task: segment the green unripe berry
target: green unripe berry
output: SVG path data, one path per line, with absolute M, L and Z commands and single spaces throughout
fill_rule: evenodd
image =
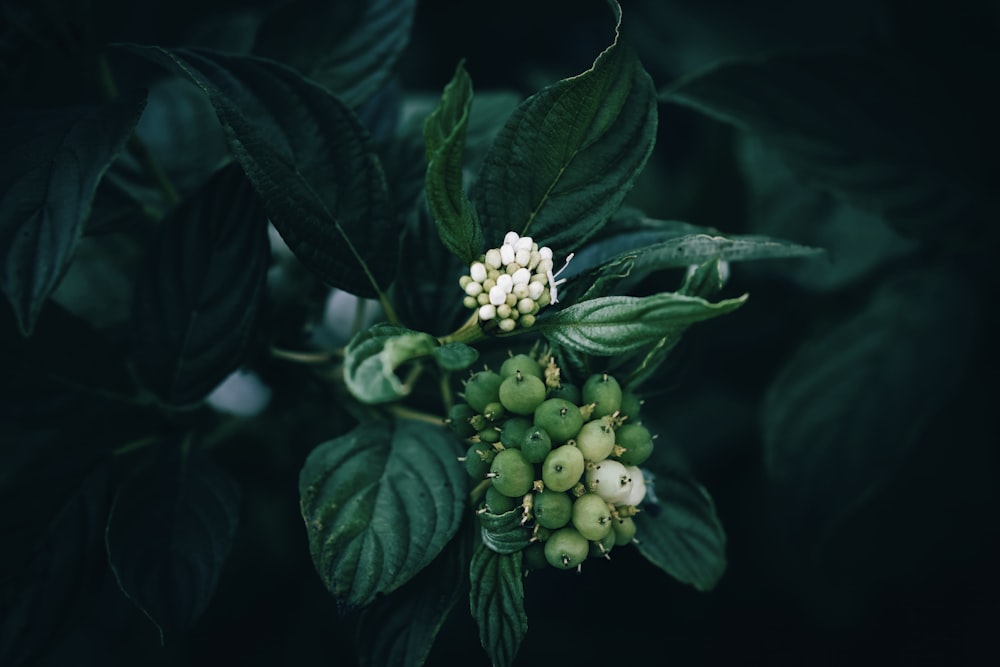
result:
M 487 508 L 492 514 L 504 514 L 519 506 L 518 499 L 505 495 L 491 485 L 486 491 L 484 500 Z
M 637 531 L 634 521 L 631 517 L 623 517 L 612 521 L 612 532 L 614 536 L 616 545 L 623 546 L 631 543 L 633 540 Z
M 536 542 L 529 545 L 522 550 L 522 566 L 528 570 L 538 570 L 548 567 L 548 562 L 545 556 L 545 548 L 543 543 Z
M 598 495 L 609 503 L 617 505 L 626 503 L 632 490 L 632 480 L 625 466 L 619 462 L 611 459 L 606 459 L 597 463 L 588 464 L 585 476 L 585 484 L 588 492 Z
M 625 465 L 630 466 L 640 465 L 648 459 L 653 450 L 653 438 L 648 429 L 639 422 L 627 422 L 617 429 L 616 434 L 617 443 L 626 449 L 616 457 Z
M 520 449 L 526 433 L 533 427 L 531 421 L 523 417 L 509 417 L 503 425 L 500 435 L 500 442 L 507 448 Z
M 512 413 L 520 415 L 532 415 L 535 410 L 545 399 L 546 390 L 543 380 L 535 376 L 517 372 L 503 380 L 498 389 L 499 398 L 504 407 Z
M 484 418 L 490 422 L 495 422 L 503 418 L 505 411 L 503 404 L 499 401 L 489 403 L 485 406 L 482 414 Z
M 484 479 L 489 471 L 495 452 L 489 445 L 482 443 L 474 443 L 468 447 L 465 455 L 464 462 L 467 473 L 472 479 L 479 481 Z
M 533 498 L 532 510 L 537 524 L 543 527 L 551 529 L 558 529 L 568 524 L 572 514 L 573 500 L 565 492 L 550 490 L 534 493 Z
M 478 432 L 479 439 L 483 442 L 491 444 L 499 442 L 500 438 L 500 431 L 494 426 L 491 425 Z
M 463 392 L 466 402 L 478 413 L 482 413 L 488 404 L 499 401 L 499 387 L 503 379 L 498 373 L 488 370 L 483 370 L 475 373 L 466 381 Z
M 579 482 L 584 470 L 585 463 L 582 453 L 575 446 L 567 444 L 553 449 L 546 457 L 542 465 L 542 479 L 546 489 L 554 491 L 567 491 Z
M 642 401 L 636 394 L 629 390 L 623 390 L 620 410 L 621 416 L 628 417 L 631 422 L 638 422 Z
M 611 550 L 615 545 L 615 534 L 613 530 L 610 530 L 606 536 L 602 540 L 596 541 L 591 541 L 590 546 L 590 556 L 593 557 L 610 558 L 609 554 Z
M 502 363 L 499 373 L 504 378 L 512 376 L 519 370 L 524 376 L 530 375 L 544 380 L 544 375 L 542 367 L 534 358 L 527 354 L 522 353 L 511 356 Z
M 476 433 L 476 429 L 469 423 L 470 419 L 477 414 L 473 408 L 466 403 L 455 403 L 448 412 L 447 423 L 450 429 L 460 438 L 467 438 L 472 436 Z
M 611 530 L 612 519 L 608 503 L 601 497 L 593 493 L 588 493 L 573 501 L 571 517 L 572 525 L 588 540 L 603 540 Z
M 612 452 L 615 442 L 615 431 L 608 417 L 590 421 L 584 424 L 576 437 L 576 444 L 583 454 L 586 461 L 596 462 L 606 459 Z
M 545 543 L 544 551 L 546 559 L 550 565 L 558 569 L 567 570 L 575 568 L 586 559 L 589 554 L 589 542 L 575 528 L 568 526 L 554 532 Z
M 537 425 L 527 430 L 521 442 L 521 448 L 527 460 L 532 463 L 542 463 L 551 451 L 552 447 L 551 439 L 545 430 Z
M 533 412 L 534 424 L 545 429 L 554 443 L 563 443 L 576 436 L 583 424 L 583 418 L 577 405 L 561 398 L 549 398 L 542 402 Z
M 562 398 L 578 406 L 581 401 L 581 393 L 579 387 L 573 384 L 567 383 L 563 383 L 556 387 L 549 388 L 548 393 L 548 398 Z
M 524 457 L 521 451 L 516 449 L 504 449 L 496 454 L 491 464 L 489 473 L 494 488 L 504 495 L 514 498 L 523 496 L 531 490 L 534 479 L 534 467 Z
M 596 404 L 592 417 L 597 418 L 612 414 L 620 409 L 622 398 L 622 390 L 617 380 L 606 373 L 591 375 L 585 382 L 581 390 L 583 404 Z

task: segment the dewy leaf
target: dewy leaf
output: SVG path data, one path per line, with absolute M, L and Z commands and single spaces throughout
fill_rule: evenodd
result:
M 394 401 L 409 395 L 413 388 L 395 373 L 403 364 L 436 352 L 439 346 L 438 341 L 431 335 L 388 324 L 376 324 L 369 329 L 358 333 L 349 343 L 345 350 L 344 377 L 348 390 L 359 400 L 365 403 L 372 404 Z
M 765 471 L 801 538 L 813 539 L 830 530 L 888 481 L 906 458 L 923 425 L 947 401 L 966 363 L 981 308 L 972 295 L 975 289 L 949 269 L 933 268 L 902 273 L 885 282 L 855 315 L 805 341 L 776 376 L 762 400 L 762 428 L 765 451 Z
M 790 164 L 818 186 L 858 206 L 883 214 L 901 233 L 940 232 L 952 229 L 954 221 L 968 219 L 973 203 L 967 182 L 951 171 L 944 155 L 950 148 L 937 120 L 919 117 L 927 106 L 920 99 L 927 91 L 908 90 L 899 83 L 905 78 L 871 55 L 848 53 L 826 54 L 789 54 L 723 64 L 677 81 L 662 92 L 663 100 L 688 106 L 758 137 L 766 144 L 780 151 Z
M 74 250 L 90 214 L 96 190 L 102 177 L 133 131 L 145 105 L 145 99 L 123 99 L 99 107 L 83 107 L 52 110 L 4 110 L 0 116 L 0 165 L 0 287 L 14 308 L 22 334 L 30 335 L 43 304 L 55 288 L 72 259 Z
M 463 264 L 470 264 L 483 250 L 483 236 L 476 213 L 464 190 L 462 181 L 463 155 L 472 99 L 472 87 L 470 78 L 460 62 L 452 79 L 445 88 L 439 105 L 427 118 L 424 124 L 424 136 L 428 163 L 426 172 L 425 187 L 427 202 L 442 242 Z
M 402 52 L 407 47 L 416 6 L 416 0 L 353 0 L 349 2 L 330 2 L 326 0 L 293 0 L 279 5 L 266 17 L 258 30 L 254 47 L 255 53 L 293 66 L 309 78 L 326 87 L 353 109 L 371 98 L 388 80 Z
M 317 446 L 309 456 L 299 476 L 300 501 L 314 566 L 342 609 L 352 609 L 370 604 L 377 595 L 398 589 L 432 561 L 458 530 L 465 508 L 468 479 L 463 467 L 456 463 L 462 446 L 446 428 L 409 420 L 393 421 L 382 420 L 362 423 L 348 433 Z
M 230 165 L 217 172 L 194 198 L 186 200 L 161 223 L 160 234 L 150 248 L 136 286 L 132 320 L 135 343 L 132 360 L 138 378 L 163 401 L 179 406 L 201 400 L 240 364 L 255 321 L 271 256 L 267 232 L 267 219 L 259 198 L 237 165 Z
M 470 610 L 479 630 L 480 640 L 494 667 L 507 667 L 512 664 L 527 632 L 527 619 L 524 607 L 524 594 L 521 568 L 522 552 L 499 554 L 481 543 L 475 546 L 470 567 Z
M 332 94 L 289 68 L 261 58 L 225 55 L 207 50 L 130 46 L 131 50 L 189 78 L 207 94 L 229 136 L 232 151 L 262 199 L 270 220 L 297 258 L 329 284 L 362 297 L 376 298 L 395 275 L 398 226 L 381 165 L 368 133 L 353 112 Z
M 701 591 L 711 590 L 723 575 L 726 568 L 726 535 L 716 513 L 714 503 L 708 492 L 692 479 L 675 474 L 657 475 L 652 480 L 655 487 L 656 504 L 635 516 L 637 547 L 641 554 L 654 565 L 679 581 L 688 584 Z
M 568 306 L 534 326 L 548 338 L 561 346 L 597 356 L 611 356 L 636 350 L 664 339 L 677 339 L 692 324 L 731 312 L 745 303 L 748 295 L 712 303 L 700 298 L 673 293 L 661 293 L 645 297 L 625 296 L 610 296 L 591 299 Z
M 378 598 L 363 610 L 359 619 L 356 643 L 360 666 L 381 667 L 389 665 L 423 665 L 445 620 L 463 594 L 468 591 L 469 541 L 466 537 L 467 531 L 461 531 L 445 548 L 437 558 L 403 587 L 386 596 Z
M 656 136 L 657 108 L 654 85 L 632 50 L 618 38 L 616 24 L 616 39 L 585 73 L 552 84 L 525 100 L 513 113 L 487 153 L 476 184 L 475 202 L 486 239 L 499 243 L 509 229 L 534 238 L 562 255 L 580 247 L 606 223 L 628 194 L 652 151 Z M 621 11 L 615 3 L 616 20 L 620 23 Z
M 157 625 L 162 637 L 189 630 L 207 607 L 215 591 L 222 567 L 230 552 L 239 518 L 240 490 L 235 480 L 205 456 L 182 451 L 177 442 L 171 442 L 169 451 L 153 466 L 135 471 L 119 489 L 107 521 L 105 540 L 109 564 L 123 593 Z

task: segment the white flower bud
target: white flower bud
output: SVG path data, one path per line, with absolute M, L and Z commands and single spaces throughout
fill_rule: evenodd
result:
M 505 293 L 511 293 L 514 282 L 513 277 L 507 274 L 502 274 L 497 278 L 496 285 L 501 288 L 502 288 Z
M 545 290 L 545 286 L 543 281 L 533 281 L 528 284 L 528 296 L 534 300 L 538 300 L 541 295 Z
M 491 304 L 487 304 L 480 307 L 478 313 L 479 319 L 483 321 L 487 321 L 493 319 L 497 315 L 496 307 Z
M 517 324 L 515 320 L 511 319 L 503 319 L 499 321 L 499 329 L 504 332 L 509 332 L 513 331 Z
M 467 308 L 472 309 L 477 307 L 478 303 L 475 297 L 469 296 L 463 297 L 463 305 Z
M 518 300 L 516 296 L 512 293 L 506 295 L 506 299 L 505 302 L 512 308 L 516 306 Z
M 465 286 L 465 291 L 467 295 L 474 297 L 478 296 L 483 290 L 483 285 L 478 282 L 471 281 Z
M 523 236 L 518 239 L 514 245 L 515 252 L 522 249 L 530 251 L 533 243 L 533 239 L 527 236 Z
M 542 258 L 536 268 L 536 272 L 545 274 L 552 271 L 554 265 L 551 258 Z
M 538 250 L 533 250 L 529 255 L 529 260 L 527 264 L 528 268 L 534 270 L 537 266 L 541 259 L 540 252 L 539 254 Z
M 502 264 L 501 254 L 499 249 L 494 248 L 489 250 L 488 250 L 485 256 L 485 265 L 494 269 L 499 269 Z
M 507 292 L 499 285 L 492 287 L 489 293 L 489 302 L 495 306 L 501 305 L 506 302 Z
M 471 276 L 467 275 L 462 275 L 459 280 L 459 285 L 464 291 L 468 285 L 472 280 Z
M 474 262 L 470 268 L 470 274 L 473 280 L 481 284 L 487 277 L 487 273 L 486 266 L 480 262 Z
M 529 250 L 521 248 L 515 251 L 515 261 L 522 266 L 526 266 L 530 263 L 531 254 Z
M 484 305 L 489 304 L 489 294 L 484 291 L 479 294 L 476 298 L 479 305 Z
M 530 293 L 528 284 L 522 283 L 517 283 L 513 285 L 512 292 L 519 300 L 525 298 L 529 297 Z
M 504 319 L 510 318 L 512 313 L 511 307 L 505 303 L 497 306 L 496 311 L 498 317 Z
M 482 287 L 484 291 L 489 292 L 497 283 L 496 278 L 488 278 L 482 283 Z
M 498 249 L 501 255 L 501 260 L 502 264 L 509 264 L 515 261 L 515 252 L 512 246 L 505 244 Z
M 515 231 L 510 231 L 505 234 L 504 240 L 504 244 L 509 245 L 513 248 L 518 241 L 520 237 Z
M 549 247 L 545 246 L 539 249 L 539 255 L 542 260 L 553 260 L 553 252 Z
M 505 268 L 506 273 L 509 275 L 513 275 L 518 269 L 522 268 L 518 262 L 514 261 L 508 264 Z
M 517 305 L 517 309 L 523 314 L 527 314 L 532 313 L 536 306 L 535 301 L 529 298 L 523 298 L 518 301 Z
M 530 281 L 531 273 L 528 269 L 522 267 L 515 272 L 512 277 L 513 284 L 526 284 Z
M 534 325 L 536 318 L 534 314 L 526 314 L 521 316 L 519 320 L 521 326 L 526 327 L 530 327 Z

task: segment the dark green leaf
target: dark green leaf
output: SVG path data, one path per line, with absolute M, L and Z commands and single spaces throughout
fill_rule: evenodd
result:
M 178 406 L 201 400 L 242 362 L 247 342 L 253 327 L 271 257 L 267 231 L 267 219 L 258 197 L 236 164 L 218 171 L 197 196 L 186 201 L 161 223 L 160 235 L 150 249 L 136 288 L 133 315 L 134 340 L 133 362 L 138 378 L 162 400 Z
M 160 48 L 131 46 L 131 50 L 189 78 L 207 94 L 229 136 L 232 151 L 262 199 L 269 218 L 294 255 L 330 285 L 363 297 L 375 297 L 392 279 L 396 265 L 396 218 L 380 162 L 367 132 L 353 112 L 337 98 L 287 67 L 259 58 L 226 55 L 195 49 L 164 50 Z
M 712 589 L 726 570 L 726 535 L 716 513 L 714 503 L 708 492 L 693 479 L 675 473 L 654 475 L 656 504 L 635 516 L 637 546 L 641 554 L 654 565 L 679 581 L 691 585 L 702 592 Z
M 933 269 L 900 274 L 881 286 L 868 303 L 851 317 L 803 342 L 771 384 L 763 400 L 763 430 L 766 471 L 774 489 L 785 499 L 783 505 L 807 540 L 833 528 L 887 482 L 907 456 L 923 425 L 949 397 L 967 360 L 980 310 L 968 284 L 947 269 Z
M 662 99 L 691 107 L 756 136 L 783 154 L 788 163 L 822 188 L 858 206 L 882 214 L 903 233 L 942 232 L 957 220 L 968 220 L 973 205 L 967 182 L 953 172 L 946 158 L 948 134 L 940 132 L 938 119 L 921 117 L 927 108 L 924 90 L 912 90 L 903 85 L 905 72 L 894 71 L 886 62 L 867 54 L 843 53 L 822 54 L 789 54 L 723 64 L 677 81 L 662 93 Z
M 189 630 L 206 609 L 214 594 L 222 567 L 230 552 L 240 513 L 240 488 L 229 474 L 202 455 L 180 451 L 180 443 L 171 441 L 156 465 L 134 471 L 119 489 L 107 521 L 106 542 L 108 561 L 122 591 L 159 629 L 162 637 Z
M 361 666 L 380 667 L 391 665 L 423 665 L 446 618 L 462 595 L 467 592 L 469 558 L 469 540 L 461 532 L 445 548 L 435 560 L 403 587 L 386 596 L 378 598 L 363 611 L 360 617 L 357 637 L 358 653 Z
M 0 663 L 7 665 L 31 665 L 76 619 L 78 614 L 91 612 L 101 576 L 106 564 L 103 542 L 104 525 L 111 499 L 107 466 L 99 465 L 82 482 L 79 488 L 65 503 L 50 523 L 44 526 L 45 534 L 39 544 L 33 544 L 31 560 L 15 569 L 4 568 L 4 575 L 0 579 L 0 607 L 5 611 L 0 617 Z M 8 547 L 15 535 L 3 531 Z M 5 502 L 4 507 L 15 507 Z
M 0 190 L 2 197 L 0 208 L 0 287 L 14 307 L 21 333 L 30 335 L 43 305 L 65 272 L 89 216 L 97 187 L 103 175 L 133 131 L 145 104 L 143 99 L 119 99 L 105 106 L 23 111 L 5 110 L 0 120 L 3 130 L 0 145 Z
M 335 94 L 350 107 L 356 108 L 374 95 L 384 84 L 391 74 L 400 55 L 408 43 L 416 4 L 415 0 L 355 0 L 348 2 L 330 2 L 326 0 L 293 0 L 281 4 L 267 16 L 259 28 L 254 46 L 254 53 L 291 65 Z
M 530 543 L 531 535 L 531 530 L 522 523 L 524 513 L 517 508 L 501 515 L 497 515 L 487 511 L 479 514 L 482 542 L 493 551 L 506 554 L 518 552 Z
M 564 347 L 599 356 L 612 356 L 636 350 L 664 339 L 677 339 L 692 324 L 731 312 L 746 302 L 747 295 L 712 303 L 700 298 L 673 293 L 662 293 L 644 297 L 624 296 L 609 296 L 576 303 L 561 310 L 536 325 L 549 339 Z
M 470 263 L 484 250 L 482 232 L 475 210 L 465 193 L 462 180 L 464 144 L 472 98 L 472 83 L 462 63 L 459 63 L 453 78 L 445 88 L 439 105 L 427 118 L 424 125 L 424 136 L 427 156 L 426 187 L 427 202 L 442 242 L 464 264 Z
M 693 266 L 686 275 L 683 284 L 677 291 L 681 294 L 709 299 L 720 291 L 725 281 L 726 276 L 723 272 L 723 265 L 720 259 L 715 259 L 703 262 Z
M 727 261 L 741 261 L 793 257 L 813 256 L 822 253 L 822 249 L 809 247 L 771 238 L 747 236 L 730 237 L 697 234 L 678 237 L 647 246 L 634 252 L 636 270 L 652 270 L 673 267 L 681 267 L 716 259 Z
M 507 667 L 512 664 L 527 632 L 527 619 L 524 607 L 524 595 L 521 564 L 522 556 L 520 551 L 508 554 L 499 554 L 480 542 L 474 550 L 470 567 L 470 611 L 479 628 L 480 640 L 494 667 Z
M 640 362 L 630 369 L 623 383 L 624 386 L 634 390 L 653 376 L 666 360 L 669 355 L 675 348 L 679 342 L 679 338 L 665 338 L 661 339 L 647 349 Z
M 299 481 L 302 515 L 306 526 L 313 562 L 321 578 L 342 608 L 350 609 L 370 604 L 379 593 L 388 593 L 402 586 L 434 559 L 459 528 L 465 507 L 468 479 L 463 467 L 456 462 L 462 446 L 446 428 L 415 421 L 376 421 L 362 423 L 348 433 L 315 447 L 305 463 Z
M 449 343 L 435 348 L 432 352 L 438 364 L 442 369 L 450 371 L 463 370 L 470 367 L 479 357 L 479 351 L 475 348 L 462 343 Z
M 431 335 L 388 324 L 376 324 L 369 329 L 358 333 L 349 343 L 345 350 L 344 377 L 348 390 L 360 401 L 370 404 L 389 402 L 409 395 L 413 387 L 395 373 L 402 365 L 435 352 L 439 345 L 436 339 Z
M 630 47 L 620 41 L 617 34 L 614 43 L 597 58 L 592 68 L 581 74 L 550 85 L 524 101 L 510 117 L 485 158 L 477 183 L 475 201 L 487 243 L 499 244 L 508 230 L 530 235 L 562 256 L 581 246 L 604 225 L 626 197 L 652 151 L 656 135 L 657 109 L 654 85 Z M 621 12 L 615 3 L 616 21 L 620 22 Z

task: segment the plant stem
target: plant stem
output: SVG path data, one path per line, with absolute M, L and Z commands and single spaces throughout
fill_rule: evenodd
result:
M 272 346 L 270 351 L 273 357 L 289 361 L 306 364 L 324 364 L 334 360 L 343 356 L 343 351 L 317 351 L 303 352 L 291 350 L 287 350 Z
M 445 424 L 445 419 L 434 415 L 399 404 L 392 404 L 388 406 L 388 411 L 396 416 L 407 419 L 429 423 L 434 425 L 441 426 Z
M 485 339 L 486 337 L 479 325 L 478 312 L 474 312 L 466 322 L 460 327 L 451 333 L 438 339 L 441 344 L 454 343 L 463 343 L 467 344 L 476 342 Z
M 474 505 L 483 497 L 488 487 L 492 483 L 490 479 L 485 479 L 475 486 L 470 493 L 470 502 Z

